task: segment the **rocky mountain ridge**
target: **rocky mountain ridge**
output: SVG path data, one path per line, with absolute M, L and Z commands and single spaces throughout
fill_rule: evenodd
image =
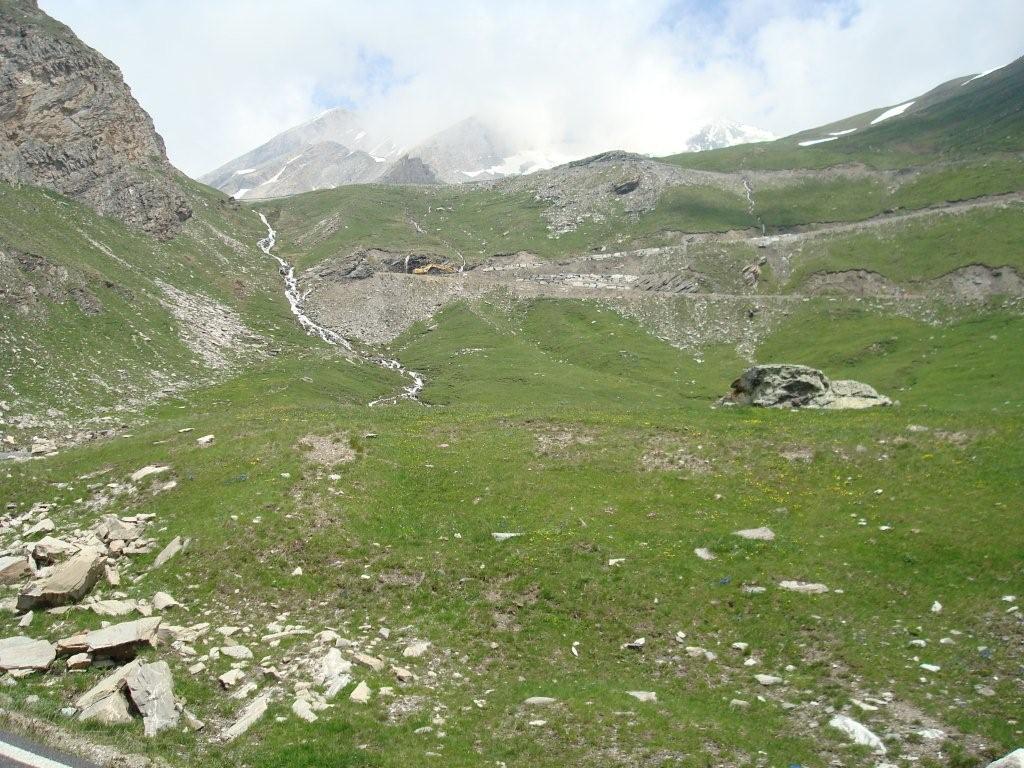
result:
M 163 142 L 149 117 L 132 95 L 117 66 L 81 42 L 73 33 L 41 12 L 34 0 L 6 0 L 0 19 L 0 180 L 13 184 L 29 184 L 44 187 L 84 202 L 99 213 L 120 219 L 128 225 L 163 239 L 172 236 L 193 211 L 174 179 L 177 173 L 168 162 Z
M 576 156 L 530 147 L 514 139 L 509 131 L 481 117 L 470 116 L 410 147 L 399 149 L 395 142 L 366 127 L 359 116 L 342 109 L 332 109 L 297 127 L 285 131 L 259 147 L 202 176 L 200 180 L 238 199 L 265 199 L 358 183 L 415 184 L 456 184 L 494 180 L 533 173 L 580 159 Z M 695 152 L 775 139 L 768 131 L 726 120 L 711 122 L 681 144 L 681 151 Z

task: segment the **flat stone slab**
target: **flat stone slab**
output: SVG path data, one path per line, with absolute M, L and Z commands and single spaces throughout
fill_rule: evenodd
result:
M 171 540 L 161 552 L 157 556 L 153 564 L 153 569 L 160 568 L 176 555 L 187 547 L 189 540 L 184 540 L 179 536 Z
M 22 591 L 17 600 L 17 610 L 22 612 L 39 607 L 53 607 L 77 602 L 89 592 L 103 574 L 105 554 L 98 549 L 87 547 L 56 567 L 50 576 L 30 582 Z
M 779 587 L 784 590 L 807 594 L 823 594 L 829 592 L 829 588 L 825 585 L 820 583 L 810 583 L 791 580 L 786 580 L 779 583 Z
M 47 670 L 56 657 L 56 653 L 49 641 L 33 639 L 25 636 L 16 636 L 0 640 L 0 669 L 5 671 L 22 670 Z
M 162 619 L 155 617 L 150 617 L 112 625 L 103 629 L 91 631 L 86 634 L 86 651 L 95 655 L 117 656 L 127 652 L 133 652 L 138 645 L 150 643 L 155 636 Z
M 758 527 L 760 528 L 746 529 L 735 531 L 733 534 L 746 540 L 767 541 L 773 541 L 775 538 L 775 534 L 770 528 L 764 527 Z
M 222 740 L 229 742 L 248 731 L 266 712 L 270 701 L 270 694 L 263 694 L 257 697 L 244 708 L 237 720 L 222 733 Z

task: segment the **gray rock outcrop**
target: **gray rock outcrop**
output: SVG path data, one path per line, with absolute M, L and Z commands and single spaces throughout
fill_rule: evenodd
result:
M 0 181 L 44 187 L 81 201 L 103 215 L 115 217 L 130 226 L 160 238 L 171 237 L 192 212 L 175 178 L 179 175 L 168 162 L 163 141 L 156 132 L 152 120 L 133 97 L 117 66 L 79 40 L 68 28 L 44 14 L 33 0 L 10 0 L 0 15 Z
M 807 366 L 791 364 L 766 364 L 750 367 L 732 385 L 732 391 L 721 400 L 721 404 L 738 404 L 777 408 L 860 409 L 891 404 L 891 399 L 880 394 L 869 385 L 851 380 L 829 380 L 822 371 Z

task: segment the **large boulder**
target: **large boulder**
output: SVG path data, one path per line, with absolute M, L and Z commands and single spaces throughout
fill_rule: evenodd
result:
M 767 364 L 749 367 L 732 385 L 732 391 L 719 402 L 726 404 L 738 404 L 777 408 L 858 409 L 891 404 L 891 400 L 880 394 L 867 384 L 851 380 L 829 380 L 822 371 L 804 365 L 786 364 Z
M 989 764 L 988 768 L 1024 768 L 1024 748 L 1020 748 L 1010 753 L 998 760 Z
M 17 609 L 23 612 L 39 607 L 48 607 L 64 605 L 78 601 L 89 592 L 102 575 L 105 555 L 96 548 L 86 547 L 61 564 L 47 577 L 30 582 L 18 596 Z

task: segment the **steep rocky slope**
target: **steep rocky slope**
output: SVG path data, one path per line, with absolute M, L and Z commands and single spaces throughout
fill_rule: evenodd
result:
M 150 118 L 133 97 L 115 65 L 77 39 L 71 31 L 42 13 L 34 0 L 3 0 L 0 4 L 0 180 L 42 186 L 82 201 L 98 212 L 115 217 L 133 227 L 162 238 L 172 236 L 193 213 L 175 179 L 176 174 L 166 157 L 164 145 Z

